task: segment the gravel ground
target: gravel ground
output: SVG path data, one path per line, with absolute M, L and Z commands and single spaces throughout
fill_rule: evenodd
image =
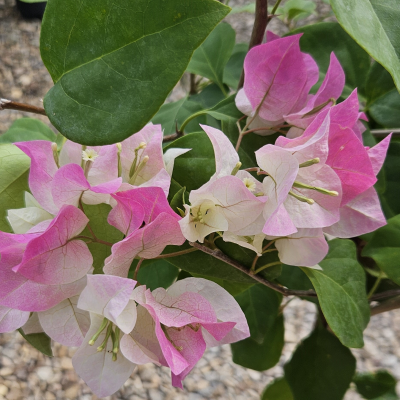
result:
M 315 318 L 315 309 L 313 304 L 296 299 L 285 308 L 285 346 L 279 365 L 263 373 L 244 368 L 234 364 L 231 359 L 230 346 L 224 346 L 206 351 L 205 355 L 184 382 L 185 391 L 171 388 L 169 370 L 151 365 L 140 366 L 126 383 L 122 389 L 108 399 L 137 400 L 141 399 L 158 400 L 187 400 L 220 399 L 250 400 L 257 399 L 265 386 L 275 378 L 283 375 L 282 366 L 290 357 L 297 344 L 311 332 Z M 78 378 L 72 367 L 71 360 L 74 351 L 58 344 L 54 345 L 54 358 L 45 357 L 26 343 L 18 333 L 0 335 L 0 400 L 55 400 L 72 399 L 89 400 L 96 399 L 82 380 Z M 36 21 L 23 21 L 15 9 L 13 0 L 0 0 L 0 97 L 7 98 L 40 106 L 40 100 L 52 85 L 52 81 L 40 58 L 39 45 L 40 23 Z M 374 316 L 365 333 L 365 348 L 352 351 L 356 357 L 359 371 L 374 371 L 381 368 L 388 369 L 396 378 L 400 380 L 400 348 L 398 344 L 400 337 L 400 310 Z M 238 41 L 248 41 L 254 16 L 250 14 L 237 14 L 227 18 L 237 31 Z M 0 133 L 4 133 L 14 120 L 28 114 L 5 110 L 0 113 Z M 273 20 L 270 25 L 270 29 L 277 33 L 284 33 L 287 28 L 278 20 Z M 180 97 L 186 84 L 184 79 L 171 94 L 173 99 Z M 360 396 L 351 389 L 346 395 L 345 400 L 359 400 Z M 318 13 L 326 13 L 326 5 L 318 4 Z M 230 5 L 243 4 L 243 0 L 232 0 Z M 47 123 L 47 117 L 36 116 Z

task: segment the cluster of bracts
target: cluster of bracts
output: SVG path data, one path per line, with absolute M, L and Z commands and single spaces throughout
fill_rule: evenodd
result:
M 236 99 L 237 106 L 248 118 L 241 135 L 249 131 L 265 135 L 290 127 L 286 135 L 256 151 L 257 166 L 243 171 L 236 150 L 224 133 L 212 127 L 202 126 L 214 146 L 216 172 L 206 184 L 192 192 L 180 215 L 173 211 L 167 200 L 175 158 L 190 150 L 173 148 L 162 154 L 162 126 L 149 125 L 121 143 L 99 147 L 86 147 L 66 140 L 59 153 L 56 144 L 45 141 L 22 142 L 14 144 L 31 158 L 29 182 L 31 194 L 26 192 L 26 208 L 8 211 L 8 220 L 15 234 L 0 232 L 0 332 L 8 332 L 22 327 L 25 334 L 44 332 L 54 340 L 68 346 L 79 347 L 73 358 L 74 368 L 100 398 L 114 393 L 129 377 L 137 364 L 153 363 L 171 368 L 173 385 L 182 387 L 182 381 L 202 356 L 207 347 L 239 341 L 249 336 L 249 329 L 244 315 L 234 298 L 219 285 L 201 278 L 189 278 L 178 281 L 166 290 L 162 288 L 151 291 L 128 276 L 134 259 L 152 259 L 160 255 L 167 245 L 181 245 L 186 241 L 203 243 L 210 234 L 253 250 L 259 257 L 272 240 L 282 263 L 315 268 L 328 252 L 327 237 L 349 238 L 370 232 L 385 224 L 374 184 L 385 157 L 390 136 L 372 148 L 364 147 L 362 139 L 364 113 L 360 113 L 356 90 L 344 101 L 335 105 L 344 88 L 344 71 L 333 53 L 324 81 L 315 95 L 308 94 L 320 75 L 314 59 L 299 50 L 299 35 L 282 38 L 269 34 L 267 42 L 250 50 L 245 61 L 245 82 Z M 84 211 L 86 206 L 101 203 L 110 204 L 108 223 L 123 233 L 124 238 L 116 243 L 107 243 L 97 238 Z M 103 274 L 93 274 L 93 256 L 88 246 L 89 241 L 111 246 L 111 255 L 104 260 Z

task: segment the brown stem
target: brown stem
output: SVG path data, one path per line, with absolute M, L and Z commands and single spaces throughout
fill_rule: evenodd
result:
M 269 21 L 268 10 L 268 0 L 256 0 L 255 20 L 251 37 L 249 45 L 249 51 L 253 47 L 262 43 L 266 28 Z M 239 82 L 238 89 L 242 88 L 244 83 L 244 70 L 242 70 L 242 74 Z
M 196 79 L 196 75 L 192 73 L 190 75 L 190 88 L 189 93 L 190 95 L 194 95 L 197 94 L 197 88 Z
M 371 301 L 375 301 L 381 299 L 389 297 L 398 296 L 400 295 L 400 289 L 392 289 L 394 290 L 384 291 L 386 292 L 377 293 L 371 296 L 369 300 Z
M 137 276 L 142 263 L 144 260 L 145 259 L 141 259 L 139 260 L 134 273 L 133 278 L 135 280 L 137 280 Z
M 385 301 L 373 307 L 371 307 L 371 316 L 372 316 L 385 312 L 393 310 L 400 308 L 400 296 L 398 296 L 391 299 Z
M 176 133 L 164 136 L 163 138 L 163 142 L 173 141 L 174 140 L 182 136 L 183 134 L 181 132 L 177 132 L 179 133 Z
M 305 291 L 301 290 L 291 290 L 267 280 L 258 275 L 252 275 L 248 269 L 239 263 L 235 260 L 226 255 L 218 249 L 213 250 L 199 243 L 195 242 L 189 242 L 190 245 L 213 257 L 218 259 L 230 265 L 244 273 L 260 283 L 280 293 L 284 296 L 290 296 L 294 295 L 296 296 L 313 297 L 317 296 L 314 290 L 309 290 Z
M 44 109 L 40 107 L 38 107 L 31 105 L 17 102 L 5 99 L 0 99 L 0 111 L 6 109 L 14 110 L 33 113 L 47 116 L 47 115 Z

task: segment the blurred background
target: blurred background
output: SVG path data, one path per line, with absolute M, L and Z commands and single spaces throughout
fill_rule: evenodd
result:
M 167 368 L 150 365 L 140 366 L 119 392 L 107 399 L 145 400 L 178 400 L 227 399 L 244 400 L 259 399 L 263 388 L 275 378 L 283 375 L 282 367 L 300 341 L 310 333 L 315 322 L 315 307 L 312 303 L 295 299 L 284 308 L 285 326 L 285 347 L 278 366 L 264 372 L 258 372 L 235 365 L 232 361 L 229 345 L 208 350 L 204 356 L 184 382 L 185 392 L 174 388 L 170 385 L 170 374 Z M 19 333 L 0 334 L 0 400 L 55 400 L 70 399 L 91 400 L 97 398 L 74 372 L 71 361 L 73 350 L 54 343 L 54 358 L 45 357 L 26 342 Z M 17 9 L 15 0 L 0 0 L 0 97 L 38 106 L 42 106 L 41 100 L 52 85 L 51 79 L 40 58 L 39 41 L 41 23 L 39 19 L 25 20 Z M 358 372 L 371 372 L 385 368 L 400 380 L 400 309 L 372 317 L 364 336 L 365 348 L 352 350 L 357 359 Z M 301 15 L 291 18 L 284 14 L 279 18 L 273 19 L 268 28 L 279 35 L 296 27 L 312 22 L 334 20 L 330 7 L 323 1 L 308 1 L 308 6 Z M 240 0 L 231 0 L 229 5 L 235 8 L 226 19 L 237 31 L 237 42 L 248 42 L 254 19 L 254 7 L 250 1 Z M 5 110 L 0 112 L 0 134 L 4 133 L 16 118 L 29 115 L 15 111 Z M 185 96 L 189 84 L 188 76 L 184 76 L 169 97 L 170 102 Z M 361 398 L 353 389 L 346 394 L 345 400 L 357 400 Z M 35 115 L 39 119 L 49 124 L 47 117 Z

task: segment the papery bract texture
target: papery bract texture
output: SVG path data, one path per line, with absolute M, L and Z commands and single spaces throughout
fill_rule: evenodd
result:
M 92 256 L 86 244 L 80 240 L 71 240 L 76 236 L 80 234 L 85 227 L 88 220 L 82 211 L 72 206 L 64 206 L 42 235 L 29 241 L 20 264 L 14 267 L 13 271 L 17 272 L 32 281 L 44 284 L 51 285 L 66 284 L 74 282 L 85 276 L 92 266 L 93 260 Z
M 102 332 L 93 346 L 88 345 L 89 341 L 99 329 L 102 323 L 103 318 L 96 314 L 90 314 L 91 320 L 91 324 L 90 329 L 86 335 L 81 346 L 74 355 L 72 359 L 73 366 L 77 373 L 86 383 L 97 396 L 101 398 L 108 396 L 116 392 L 126 381 L 133 372 L 135 365 L 126 359 L 122 354 L 118 354 L 117 360 L 113 362 L 111 354 L 114 347 L 110 339 L 103 351 L 97 351 L 97 347 L 105 338 L 105 331 Z

